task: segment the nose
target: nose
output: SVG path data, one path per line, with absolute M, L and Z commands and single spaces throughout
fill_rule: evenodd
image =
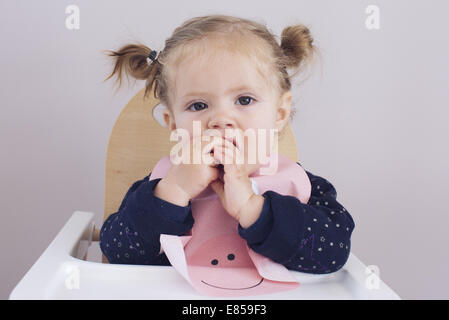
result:
M 208 129 L 214 129 L 219 130 L 222 134 L 224 137 L 225 133 L 225 129 L 236 129 L 236 124 L 233 118 L 227 113 L 223 111 L 214 115 L 213 115 L 208 123 Z

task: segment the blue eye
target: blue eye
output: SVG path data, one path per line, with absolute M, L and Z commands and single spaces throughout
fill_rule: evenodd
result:
M 195 112 L 196 111 L 200 111 L 205 109 L 208 107 L 207 104 L 206 104 L 202 102 L 195 102 L 188 107 L 187 110 Z M 237 101 L 239 101 L 241 105 L 246 106 L 250 104 L 251 104 L 252 101 L 255 101 L 255 99 L 249 96 L 241 96 L 243 97 L 239 97 Z
M 238 102 L 239 100 L 242 104 L 243 105 L 248 105 L 252 102 L 247 100 L 255 100 L 254 98 L 247 96 L 243 96 L 239 98 L 238 97 Z
M 206 108 L 207 107 L 207 105 L 207 104 L 200 102 L 196 102 L 192 104 L 187 108 L 187 110 L 194 111 L 200 111 Z M 191 107 L 194 107 L 199 105 L 203 105 L 206 106 L 206 107 L 202 108 L 198 109 L 200 110 L 196 109 L 192 110 Z

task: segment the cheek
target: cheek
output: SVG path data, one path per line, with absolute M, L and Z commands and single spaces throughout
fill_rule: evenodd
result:
M 183 119 L 182 123 L 183 127 L 184 128 L 189 131 L 191 137 L 203 135 L 205 130 L 207 130 L 207 122 L 204 116 L 200 114 L 191 113 L 186 115 Z
M 266 157 L 270 155 L 273 145 L 277 136 L 274 129 L 270 128 L 259 128 L 259 130 L 248 129 L 247 132 L 254 132 L 254 134 L 244 136 L 244 153 L 246 161 L 245 162 L 249 164 L 256 164 L 265 162 Z
M 274 126 L 276 115 L 276 109 L 273 104 L 266 102 L 268 103 L 259 104 L 248 113 L 246 118 L 253 124 L 252 127 L 257 128 L 269 128 Z
M 275 127 L 275 117 L 274 108 L 270 105 L 259 105 L 257 109 L 255 108 L 250 112 L 241 115 L 240 120 L 241 120 L 240 124 L 243 131 L 249 131 L 254 133 L 254 138 L 244 137 L 244 152 L 247 162 L 252 162 L 251 159 L 256 159 L 257 164 L 259 161 L 259 153 L 263 156 L 268 155 L 270 152 L 273 140 L 276 136 L 273 130 Z M 271 141 L 270 136 L 272 136 Z
M 194 130 L 194 125 L 193 121 L 194 119 L 183 113 L 184 114 L 179 114 L 175 116 L 175 121 L 177 130 L 178 129 L 182 129 L 186 130 L 191 138 L 193 135 Z
M 258 112 L 253 114 L 253 113 L 238 117 L 240 118 L 239 124 L 243 130 L 253 130 L 257 133 L 257 129 L 263 129 L 268 128 L 271 126 L 271 122 L 268 117 L 267 117 L 262 113 Z

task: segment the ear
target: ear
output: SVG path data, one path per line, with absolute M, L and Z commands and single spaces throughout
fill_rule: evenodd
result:
M 165 108 L 163 112 L 163 115 L 164 121 L 171 132 L 172 131 L 176 129 L 176 124 L 174 118 L 174 117 L 171 111 L 166 108 Z
M 292 95 L 290 90 L 286 91 L 280 96 L 276 112 L 275 128 L 276 127 L 280 132 L 288 122 L 291 110 Z

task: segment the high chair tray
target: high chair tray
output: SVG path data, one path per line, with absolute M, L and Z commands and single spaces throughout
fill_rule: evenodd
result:
M 94 225 L 93 221 L 94 213 L 88 212 L 76 211 L 49 246 L 13 290 L 10 295 L 9 299 L 203 299 L 229 299 L 204 296 L 197 293 L 183 277 L 172 266 L 157 266 L 110 264 L 81 260 L 89 248 L 99 250 L 98 242 L 90 244 Z M 235 300 L 244 299 L 287 299 L 291 300 L 312 299 L 401 299 L 398 295 L 381 280 L 373 274 L 366 271 L 366 266 L 351 252 L 349 259 L 342 269 L 334 273 L 317 275 L 291 271 L 300 283 L 299 287 L 293 290 L 270 294 L 253 296 L 235 297 L 230 298 Z M 367 285 L 372 279 L 376 277 L 378 286 Z

